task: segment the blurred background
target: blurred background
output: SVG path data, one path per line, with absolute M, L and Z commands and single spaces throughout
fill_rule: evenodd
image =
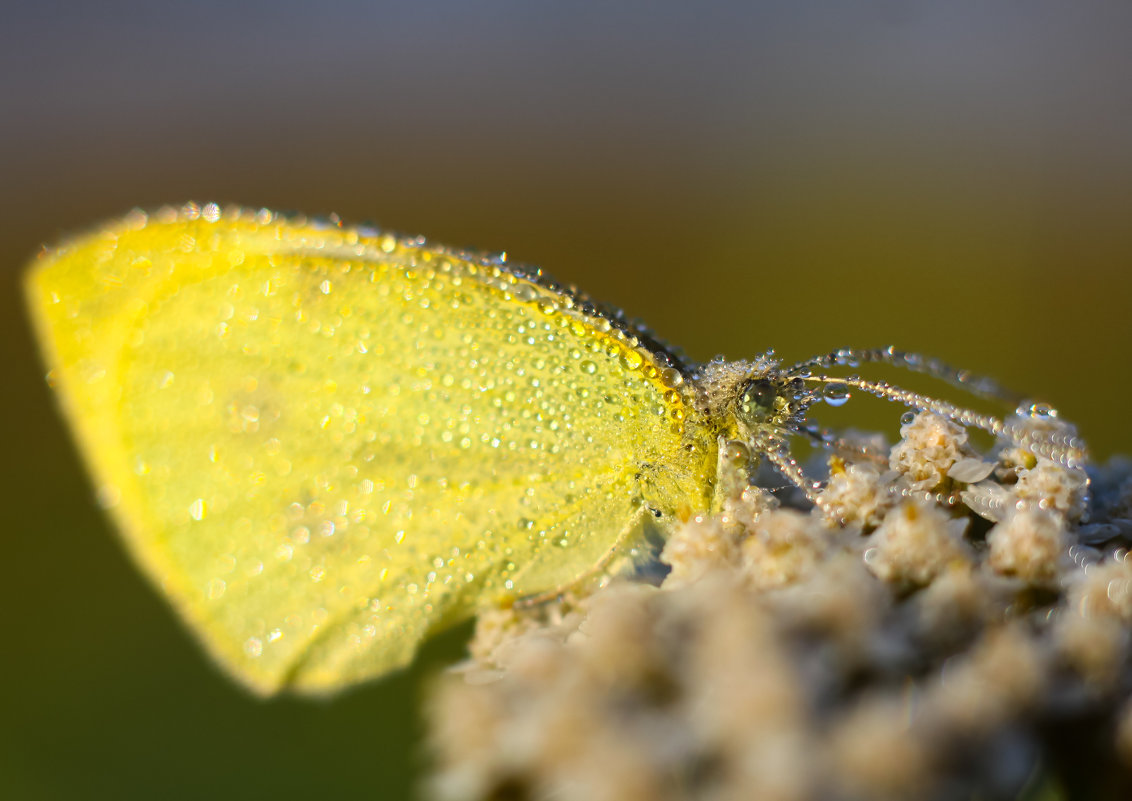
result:
M 1132 450 L 1132 431 L 1122 411 L 1130 391 L 1132 264 L 1132 5 L 1120 1 L 743 3 L 321 2 L 8 3 L 0 13 L 0 347 L 4 361 L 2 486 L 9 520 L 3 542 L 4 655 L 0 674 L 0 795 L 19 799 L 408 796 L 421 773 L 419 701 L 428 673 L 461 654 L 461 631 L 435 644 L 414 670 L 320 703 L 250 699 L 217 673 L 127 561 L 98 509 L 44 383 L 22 303 L 19 275 L 40 246 L 138 206 L 218 200 L 368 221 L 456 245 L 506 251 L 637 315 L 695 359 L 751 357 L 772 346 L 790 361 L 838 346 L 894 344 L 938 356 L 1049 400 L 1080 425 L 1099 458 Z M 860 425 L 899 416 L 861 400 L 825 420 Z

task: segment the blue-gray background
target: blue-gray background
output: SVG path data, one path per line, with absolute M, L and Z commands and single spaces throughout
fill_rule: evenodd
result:
M 1050 399 L 1082 426 L 1100 455 L 1132 450 L 1127 414 L 1132 250 L 1132 4 L 1120 2 L 804 2 L 800 3 L 248 2 L 26 3 L 0 9 L 0 244 L 4 535 L 0 793 L 11 798 L 403 797 L 418 773 L 420 671 L 387 679 L 327 703 L 254 701 L 217 675 L 128 563 L 98 511 L 42 380 L 18 291 L 18 273 L 39 245 L 129 209 L 188 199 L 230 201 L 368 220 L 456 244 L 507 251 L 640 316 L 696 358 L 751 356 L 771 346 L 791 360 L 836 346 L 894 343 L 945 358 Z M 858 422 L 896 416 L 863 401 L 838 411 L 838 418 Z M 451 639 L 435 658 L 459 652 Z

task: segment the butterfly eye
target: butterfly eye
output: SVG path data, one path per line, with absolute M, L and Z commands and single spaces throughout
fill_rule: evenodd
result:
M 740 397 L 740 412 L 745 419 L 753 423 L 764 423 L 775 414 L 778 408 L 779 391 L 777 386 L 767 378 L 759 378 L 749 382 L 744 389 Z

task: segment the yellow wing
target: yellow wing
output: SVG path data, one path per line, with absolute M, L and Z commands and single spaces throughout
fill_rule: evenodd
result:
M 691 441 L 683 432 L 695 409 L 675 367 L 570 292 L 492 261 L 407 239 L 236 209 L 190 206 L 148 217 L 139 213 L 42 256 L 29 277 L 29 296 L 54 382 L 99 489 L 136 559 L 219 662 L 256 692 L 331 690 L 406 664 L 429 632 L 472 615 L 477 607 L 566 585 L 599 563 L 646 509 L 667 516 L 705 508 L 714 464 L 713 445 Z

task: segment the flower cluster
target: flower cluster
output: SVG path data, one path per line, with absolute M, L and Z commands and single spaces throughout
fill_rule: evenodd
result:
M 963 428 L 927 412 L 906 423 L 887 465 L 835 458 L 820 502 L 812 511 L 781 507 L 767 492 L 752 486 L 713 515 L 693 518 L 673 532 L 659 557 L 670 569 L 660 586 L 617 580 L 590 595 L 481 615 L 470 663 L 438 680 L 429 703 L 435 765 L 427 791 L 443 801 L 495 798 L 548 798 L 593 801 L 660 801 L 684 799 L 938 799 L 1017 796 L 1024 791 L 1115 798 L 1132 788 L 1132 536 L 1132 472 L 1126 464 L 1095 471 L 1093 499 L 1083 471 L 1006 448 L 984 459 L 969 446 Z

